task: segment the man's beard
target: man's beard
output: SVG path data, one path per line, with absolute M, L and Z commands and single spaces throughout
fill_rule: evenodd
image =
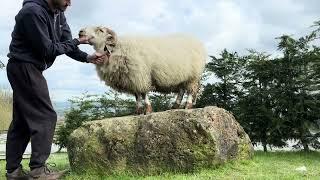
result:
M 65 2 L 64 0 L 52 0 L 52 3 L 55 9 L 62 11 L 65 11 L 66 10 L 68 6 Z

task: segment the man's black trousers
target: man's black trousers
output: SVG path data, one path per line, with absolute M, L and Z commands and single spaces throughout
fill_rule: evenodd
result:
M 31 146 L 32 152 L 29 165 L 31 169 L 43 166 L 50 155 L 54 132 L 57 119 L 57 115 L 53 108 L 50 98 L 47 83 L 41 71 L 34 65 L 30 63 L 21 62 L 17 62 L 10 58 L 7 68 L 7 76 L 13 90 L 13 114 L 12 121 L 8 130 L 6 146 L 6 162 L 7 160 L 6 168 L 8 172 L 12 171 L 19 167 L 25 150 L 29 141 L 31 141 Z

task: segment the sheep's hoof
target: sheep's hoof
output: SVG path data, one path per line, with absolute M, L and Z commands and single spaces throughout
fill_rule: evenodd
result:
M 192 103 L 187 103 L 185 109 L 192 109 L 193 105 Z
M 172 109 L 179 109 L 180 108 L 180 104 L 174 103 L 174 106 L 173 104 Z
M 146 107 L 146 111 L 145 114 L 149 114 L 152 113 L 152 106 L 151 105 L 147 105 Z
M 136 109 L 136 114 L 139 115 L 144 113 L 143 110 L 143 109 L 144 108 L 140 107 Z

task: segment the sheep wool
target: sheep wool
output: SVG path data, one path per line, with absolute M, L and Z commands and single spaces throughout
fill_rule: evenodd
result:
M 114 51 L 104 65 L 98 65 L 96 66 L 99 78 L 109 86 L 119 91 L 132 94 L 139 93 L 146 93 L 150 91 L 155 91 L 164 93 L 179 92 L 179 89 L 185 89 L 191 92 L 195 91 L 198 87 L 198 83 L 205 66 L 206 52 L 201 42 L 189 36 L 176 34 L 162 37 L 145 37 L 133 36 L 119 37 Z
M 178 93 L 174 107 L 179 108 L 185 91 L 188 95 L 186 108 L 191 108 L 199 89 L 201 76 L 204 70 L 206 58 L 206 52 L 202 43 L 198 40 L 190 36 L 181 34 L 175 34 L 163 36 L 122 36 L 118 37 L 113 30 L 103 27 L 88 27 L 79 31 L 79 36 L 86 36 L 90 37 L 89 42 L 97 52 L 109 54 L 109 58 L 101 65 L 96 65 L 96 69 L 99 77 L 103 81 L 109 86 L 119 91 L 135 95 L 137 102 L 137 112 L 141 112 L 141 106 L 140 102 L 143 98 L 145 102 L 147 112 L 151 112 L 152 108 L 147 95 L 151 91 L 163 93 Z

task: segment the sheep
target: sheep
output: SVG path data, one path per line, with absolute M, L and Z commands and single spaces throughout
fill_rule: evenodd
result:
M 184 94 L 187 93 L 187 99 L 185 107 L 187 109 L 191 108 L 198 92 L 201 76 L 204 70 L 206 57 L 206 52 L 202 43 L 192 37 L 180 34 L 175 34 L 155 37 L 143 36 L 124 36 L 118 37 L 114 31 L 108 28 L 99 26 L 84 27 L 79 32 L 79 37 L 85 36 L 90 38 L 88 43 L 92 45 L 96 52 L 105 53 L 108 55 L 108 59 L 101 65 L 96 65 L 97 73 L 99 77 L 105 84 L 118 91 L 134 95 L 137 103 L 136 105 L 138 114 L 143 113 L 143 106 L 141 100 L 144 99 L 145 105 L 145 114 L 152 112 L 152 107 L 148 97 L 148 92 L 173 93 L 178 93 L 175 103 L 172 108 L 179 108 L 181 104 Z

